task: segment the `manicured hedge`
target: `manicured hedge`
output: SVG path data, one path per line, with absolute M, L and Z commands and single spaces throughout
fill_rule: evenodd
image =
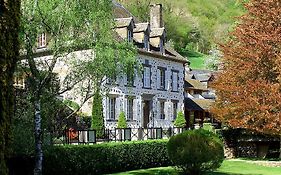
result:
M 151 141 L 144 141 L 112 143 L 101 144 L 91 145 L 81 145 L 55 146 L 49 149 L 45 152 L 44 163 L 44 174 L 62 174 L 66 175 L 71 174 L 80 175 L 100 174 L 117 172 L 146 168 L 163 166 L 167 166 L 171 165 L 167 152 L 167 144 L 168 140 L 155 140 Z

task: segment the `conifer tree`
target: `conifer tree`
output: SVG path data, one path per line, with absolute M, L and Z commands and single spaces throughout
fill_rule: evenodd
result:
M 179 111 L 177 114 L 176 120 L 175 120 L 174 124 L 177 128 L 178 127 L 182 128 L 186 126 L 186 121 L 184 115 L 182 111 Z
M 125 113 L 122 111 L 119 116 L 117 126 L 117 128 L 127 128 L 127 124 L 126 120 Z
M 102 138 L 104 135 L 104 121 L 103 112 L 102 101 L 102 97 L 99 89 L 97 89 L 93 97 L 92 115 L 91 128 L 92 129 L 96 130 L 96 133 L 98 138 Z

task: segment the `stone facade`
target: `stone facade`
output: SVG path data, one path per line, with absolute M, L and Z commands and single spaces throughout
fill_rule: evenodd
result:
M 184 75 L 184 64 L 149 56 L 139 55 L 138 60 L 145 66 L 150 67 L 151 76 L 150 77 L 150 87 L 144 88 L 143 75 L 137 75 L 134 80 L 134 86 L 130 87 L 127 86 L 126 77 L 118 78 L 118 86 L 106 85 L 110 89 L 107 95 L 103 100 L 103 105 L 105 120 L 106 128 L 115 128 L 117 123 L 118 117 L 121 111 L 124 111 L 128 119 L 130 111 L 128 108 L 133 107 L 133 116 L 128 120 L 128 127 L 161 127 L 165 128 L 173 126 L 172 122 L 174 119 L 174 111 L 183 111 L 184 107 L 183 101 L 184 97 L 183 95 Z M 165 69 L 165 89 L 159 89 L 159 74 L 157 75 L 158 68 Z M 173 84 L 172 72 L 178 72 L 178 77 L 177 81 L 178 91 L 172 91 L 172 82 Z M 115 99 L 115 117 L 110 117 L 111 107 L 110 99 Z M 161 116 L 161 108 L 163 108 L 160 103 L 164 104 L 164 116 Z M 127 102 L 132 99 L 133 103 L 130 107 Z M 145 108 L 145 104 L 150 107 Z
M 150 127 L 160 127 L 164 128 L 173 127 L 172 123 L 176 116 L 178 111 L 184 111 L 184 79 L 185 65 L 188 61 L 173 50 L 165 46 L 166 32 L 163 24 L 162 9 L 162 4 L 155 4 L 150 6 L 150 22 L 136 23 L 132 16 L 123 16 L 114 20 L 117 22 L 115 30 L 123 40 L 126 40 L 135 44 L 138 48 L 138 54 L 137 59 L 142 67 L 141 73 L 135 73 L 134 80 L 132 86 L 128 86 L 127 77 L 125 76 L 119 76 L 116 81 L 115 85 L 105 84 L 104 88 L 105 96 L 103 100 L 103 105 L 106 128 L 116 128 L 119 114 L 123 111 L 127 118 L 128 127 L 134 128 L 143 127 L 145 128 Z M 123 8 L 119 3 L 118 8 Z

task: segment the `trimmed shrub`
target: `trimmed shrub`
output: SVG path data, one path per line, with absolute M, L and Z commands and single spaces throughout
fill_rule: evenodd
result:
M 91 128 L 92 129 L 96 130 L 96 134 L 97 138 L 102 138 L 104 135 L 104 121 L 103 112 L 102 101 L 102 97 L 99 89 L 97 89 L 93 97 L 92 115 Z
M 122 111 L 119 116 L 117 126 L 117 128 L 127 128 L 127 124 L 126 120 L 125 113 Z
M 45 152 L 44 163 L 44 174 L 85 175 L 96 174 L 102 174 L 126 171 L 130 170 L 148 168 L 154 167 L 167 166 L 171 165 L 167 152 L 167 140 L 154 140 L 152 141 L 136 141 L 113 143 L 108 143 L 92 145 L 78 145 L 58 146 L 54 146 L 50 148 Z
M 203 123 L 203 125 L 202 129 L 207 130 L 211 132 L 215 132 L 215 129 L 213 125 L 211 124 L 213 123 Z
M 186 131 L 182 133 L 172 137 L 171 138 L 168 143 L 168 153 L 169 157 L 175 166 L 181 170 L 184 174 L 197 175 L 202 173 L 206 171 L 213 170 L 219 167 L 223 161 L 224 157 L 223 144 L 219 138 L 213 133 L 202 129 L 197 130 L 192 130 Z
M 178 127 L 182 128 L 186 126 L 186 121 L 184 115 L 182 111 L 179 111 L 177 114 L 176 120 L 175 120 L 174 124 L 177 128 Z

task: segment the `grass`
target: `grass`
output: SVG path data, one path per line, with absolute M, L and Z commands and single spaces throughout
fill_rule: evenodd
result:
M 188 57 L 188 59 L 190 62 L 190 67 L 193 69 L 206 69 L 205 66 L 204 62 L 205 58 L 205 56 L 201 56 L 199 57 Z
M 228 160 L 224 161 L 221 167 L 216 171 L 207 173 L 206 175 L 280 175 L 281 173 L 281 167 L 267 167 L 249 163 L 247 163 L 243 160 L 236 159 L 232 160 Z M 159 168 L 155 168 L 138 170 L 132 171 L 113 174 L 111 175 L 178 175 L 178 173 L 171 167 L 161 167 Z

